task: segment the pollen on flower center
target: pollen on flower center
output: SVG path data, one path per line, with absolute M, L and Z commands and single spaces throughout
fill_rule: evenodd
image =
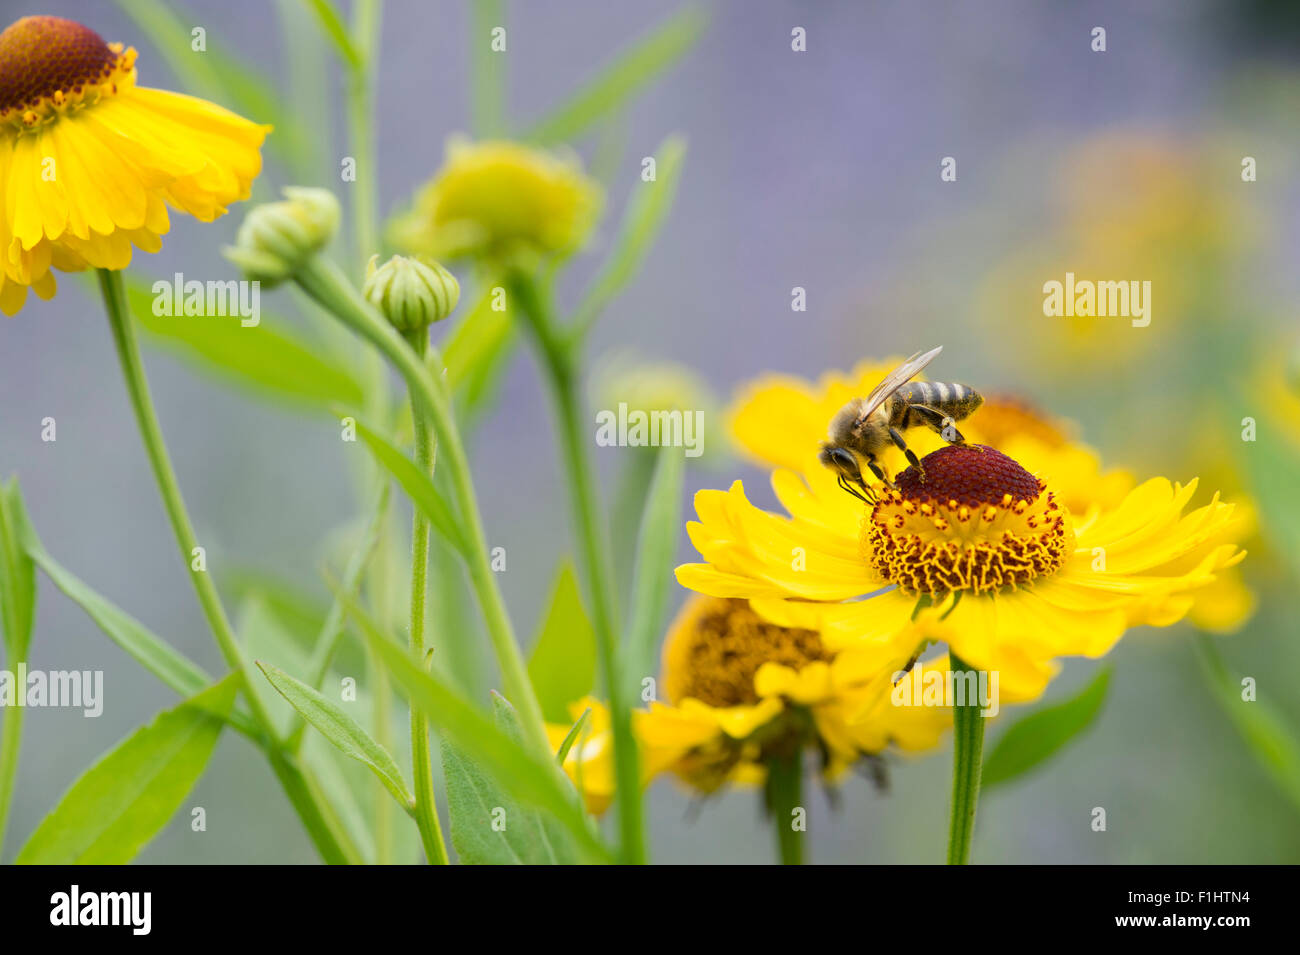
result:
M 745 600 L 708 597 L 692 599 L 675 624 L 665 647 L 664 679 L 667 698 L 675 704 L 686 698 L 693 698 L 716 708 L 758 703 L 759 699 L 754 687 L 754 676 L 765 663 L 776 663 L 798 669 L 811 662 L 831 659 L 816 631 L 780 627 L 759 617 Z
M 897 476 L 897 489 L 885 493 L 864 520 L 862 535 L 864 555 L 880 574 L 907 594 L 938 596 L 949 591 L 968 590 L 979 593 L 1021 586 L 1060 570 L 1073 548 L 1073 534 L 1066 511 L 1040 481 L 1012 459 L 991 448 L 962 445 L 944 447 L 922 459 L 924 478 L 914 466 Z
M 120 44 L 108 44 L 94 31 L 74 21 L 50 16 L 32 16 L 19 19 L 0 34 L 0 118 L 20 127 L 29 127 L 53 118 L 58 111 L 96 100 L 99 96 L 116 92 L 116 83 L 130 81 L 136 54 L 133 49 L 124 52 Z

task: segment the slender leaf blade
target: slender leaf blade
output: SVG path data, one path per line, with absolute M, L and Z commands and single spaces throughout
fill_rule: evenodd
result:
M 121 742 L 76 781 L 19 852 L 15 861 L 20 864 L 124 864 L 131 861 L 173 816 L 205 770 L 241 682 L 234 673 L 174 709 L 168 710 Z
M 385 787 L 403 807 L 412 806 L 413 799 L 400 770 L 390 753 L 368 734 L 353 717 L 318 691 L 281 670 L 272 664 L 255 661 L 269 682 L 302 716 L 342 753 L 370 767 Z
M 1045 761 L 1088 728 L 1100 712 L 1107 693 L 1111 670 L 1103 667 L 1082 691 L 1065 702 L 1037 710 L 1020 719 L 1002 735 L 984 763 L 981 784 L 986 789 L 1009 781 L 1022 775 Z
M 0 620 L 8 664 L 12 667 L 27 658 L 35 618 L 36 592 L 34 563 L 23 547 L 19 534 L 21 523 L 26 521 L 25 510 L 17 477 L 6 483 L 0 483 Z
M 573 320 L 573 325 L 578 335 L 585 333 L 603 310 L 636 274 L 662 228 L 673 205 L 680 180 L 686 149 L 685 139 L 672 134 L 656 148 L 656 180 L 640 183 L 630 199 L 612 250 L 588 291 Z
M 556 758 L 557 764 L 562 766 L 572 748 L 580 737 L 591 717 L 592 709 L 588 706 L 573 725 L 562 741 L 556 752 Z
M 552 590 L 548 608 L 528 662 L 528 674 L 535 689 L 545 717 L 553 722 L 564 722 L 569 719 L 568 704 L 590 693 L 596 683 L 597 655 L 595 631 L 583 606 L 578 582 L 571 563 L 566 560 L 561 566 Z
M 528 133 L 527 139 L 546 146 L 570 141 L 604 117 L 617 113 L 639 92 L 680 59 L 698 40 L 708 23 L 708 16 L 698 7 L 688 6 L 667 19 L 648 36 L 618 54 L 614 61 L 570 99 L 542 120 Z
M 398 482 L 413 502 L 429 519 L 433 527 L 450 543 L 463 553 L 465 549 L 464 539 L 460 530 L 461 522 L 428 475 L 387 438 L 353 414 L 357 431 L 378 461 Z
M 1198 637 L 1198 656 L 1206 679 L 1216 700 L 1239 732 L 1253 756 L 1293 804 L 1300 809 L 1300 742 L 1282 715 L 1264 700 L 1245 701 L 1241 695 L 1241 688 L 1228 671 L 1210 637 Z
M 653 672 L 657 638 L 662 633 L 671 579 L 671 569 L 676 551 L 678 530 L 681 526 L 681 500 L 685 469 L 684 456 L 679 448 L 666 447 L 660 450 L 654 476 L 647 496 L 639 533 L 632 607 L 627 626 L 627 663 L 625 668 L 629 680 L 636 682 Z
M 416 707 L 423 711 L 440 734 L 464 751 L 473 753 L 478 764 L 495 779 L 505 792 L 521 802 L 550 813 L 566 828 L 587 854 L 607 862 L 610 858 L 610 852 L 589 829 L 586 817 L 573 800 L 574 793 L 552 762 L 539 758 L 519 745 L 441 679 L 425 671 L 407 652 L 384 635 L 362 610 L 350 603 L 350 609 L 377 655 Z
M 166 278 L 154 282 L 128 274 L 125 279 L 127 299 L 132 316 L 149 337 L 150 342 L 204 371 L 245 390 L 300 407 L 326 407 L 338 404 L 361 404 L 365 390 L 349 370 L 324 358 L 322 349 L 294 335 L 288 322 L 262 314 L 256 326 L 244 327 L 238 318 L 201 315 L 159 316 L 153 312 L 156 285 L 174 285 Z M 175 295 L 174 288 L 160 289 L 159 294 Z

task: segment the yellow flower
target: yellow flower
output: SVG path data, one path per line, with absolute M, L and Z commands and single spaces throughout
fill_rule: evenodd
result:
M 576 158 L 562 158 L 517 143 L 497 141 L 474 143 L 454 137 L 448 143 L 444 165 L 417 195 L 411 210 L 393 223 L 392 236 L 395 245 L 441 259 L 475 256 L 499 260 L 521 254 L 567 253 L 577 248 L 587 236 L 603 203 L 599 186 L 584 176 Z
M 1074 424 L 1046 416 L 1018 397 L 990 394 L 975 415 L 961 422 L 961 428 L 969 443 L 995 447 L 1049 485 L 1057 502 L 1080 521 L 1088 521 L 1103 510 L 1119 507 L 1138 484 L 1135 476 L 1127 470 L 1104 468 L 1097 451 L 1073 439 Z M 762 465 L 818 474 L 817 451 L 833 415 L 851 398 L 866 395 L 901 359 L 859 363 L 850 373 L 828 372 L 814 384 L 792 376 L 767 375 L 742 388 L 728 415 L 732 437 L 746 455 Z M 1238 629 L 1255 610 L 1255 598 L 1236 567 L 1224 567 L 1210 584 L 1189 593 L 1189 619 L 1199 628 L 1220 633 Z M 1147 572 L 1154 576 L 1181 576 L 1221 545 L 1242 543 L 1252 533 L 1254 508 L 1240 503 L 1232 521 L 1222 524 L 1220 533 L 1166 565 L 1153 565 Z M 925 428 L 908 431 L 907 443 L 921 456 L 946 446 L 941 437 Z M 907 464 L 901 452 L 891 446 L 881 460 L 887 474 L 898 474 Z
M 260 146 L 270 127 L 255 124 L 212 104 L 180 94 L 136 86 L 136 50 L 105 42 L 91 29 L 63 18 L 41 16 L 19 19 L 0 34 L 0 182 L 5 200 L 0 206 L 0 309 L 11 315 L 19 311 L 29 286 L 45 299 L 55 292 L 51 267 L 74 272 L 88 267 L 122 269 L 130 263 L 133 246 L 155 253 L 169 228 L 168 205 L 208 222 L 225 212 L 227 204 L 248 197 L 251 182 L 261 170 Z
M 1184 515 L 1197 482 L 1182 486 L 1157 477 L 1131 490 L 1118 505 L 1074 518 L 1048 484 L 993 447 L 946 446 L 922 458 L 925 481 L 913 467 L 896 475 L 897 490 L 885 490 L 872 508 L 840 490 L 829 471 L 775 471 L 772 485 L 789 519 L 753 507 L 738 480 L 729 491 L 702 490 L 694 498 L 700 521 L 687 526 L 692 540 L 706 562 L 677 568 L 680 583 L 708 595 L 749 599 L 762 616 L 783 626 L 816 629 L 831 650 L 855 649 L 882 665 L 913 654 L 925 640 L 942 640 L 964 661 L 979 670 L 998 671 L 1003 701 L 1014 702 L 1037 698 L 1057 669 L 1056 658 L 1072 655 L 1095 657 L 1105 654 L 1130 625 L 1170 625 L 1188 613 L 1191 595 L 1245 556 L 1233 543 L 1221 543 L 1231 526 L 1233 507 L 1218 500 Z M 1192 554 L 1194 566 L 1176 567 Z
M 831 780 L 862 759 L 874 757 L 893 746 L 912 752 L 933 748 L 952 721 L 950 708 L 892 705 L 892 676 L 907 660 L 880 663 L 852 650 L 839 652 L 826 648 L 815 631 L 777 626 L 759 616 L 746 601 L 694 596 L 671 627 L 664 649 L 662 684 L 668 701 L 633 713 L 633 726 L 641 756 L 644 782 L 668 770 L 701 792 L 711 793 L 727 783 L 761 782 L 770 759 L 812 749 L 820 755 L 824 777 Z M 571 707 L 575 718 L 589 705 L 593 708 L 592 728 L 585 743 L 574 746 L 565 767 L 585 793 L 589 808 L 602 810 L 612 798 L 614 784 L 607 713 L 600 704 L 587 699 Z M 557 744 L 568 728 L 552 726 L 549 731 Z M 947 670 L 946 659 L 926 665 Z

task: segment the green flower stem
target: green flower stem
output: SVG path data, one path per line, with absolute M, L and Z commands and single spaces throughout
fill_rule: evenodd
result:
M 382 6 L 379 0 L 357 0 L 353 13 L 352 41 L 359 57 L 358 63 L 350 65 L 347 83 L 347 112 L 352 150 L 356 153 L 356 180 L 351 185 L 356 268 L 360 269 L 371 255 L 379 252 L 376 193 L 378 174 L 376 166 L 372 118 L 375 114 L 374 103 L 374 65 L 382 14 Z
M 411 744 L 416 818 L 428 860 L 432 864 L 447 865 L 449 861 L 438 818 L 432 774 L 427 719 L 415 706 L 410 707 Z M 429 554 L 429 522 L 420 507 L 413 509 L 409 642 L 412 652 L 422 662 L 426 661 L 424 633 Z M 433 474 L 434 444 L 428 422 L 416 398 L 413 394 L 410 399 L 415 440 L 415 462 L 426 475 Z M 410 334 L 407 339 L 416 355 L 423 361 L 428 349 L 428 328 Z
M 632 730 L 630 703 L 621 670 L 620 648 L 614 622 L 616 618 L 613 565 L 599 521 L 599 504 L 589 453 L 589 436 L 584 431 L 578 390 L 579 381 L 571 352 L 566 346 L 549 300 L 532 277 L 516 272 L 509 277 L 510 292 L 535 334 L 558 419 L 573 516 L 578 530 L 582 561 L 589 588 L 603 680 L 609 700 L 616 773 L 616 793 L 623 862 L 642 865 L 646 859 L 639 757 Z
M 5 708 L 0 718 L 3 722 L 0 726 L 0 853 L 2 853 L 6 826 L 14 788 L 21 742 L 24 708 L 19 706 L 11 706 Z M 9 666 L 16 668 L 18 661 L 7 661 Z
M 954 762 L 949 841 L 947 861 L 951 866 L 968 864 L 980 785 L 985 722 L 977 693 L 973 700 L 965 693 L 961 705 L 954 705 L 953 719 L 954 731 Z M 950 651 L 951 669 L 956 680 L 962 680 L 961 673 L 979 673 Z
M 502 673 L 506 694 L 518 711 L 526 741 L 538 752 L 550 753 L 540 707 L 512 629 L 490 560 L 483 525 L 461 436 L 453 414 L 445 380 L 431 376 L 425 364 L 401 336 L 349 284 L 336 265 L 319 256 L 306 262 L 295 276 L 301 287 L 346 325 L 379 348 L 406 380 L 412 399 L 431 421 L 439 442 L 443 466 L 448 469 L 465 529 L 468 552 L 465 556 L 471 580 L 483 610 L 491 642 Z M 433 364 L 440 367 L 443 360 L 435 352 Z
M 782 865 L 801 865 L 803 861 L 803 845 L 804 833 L 794 829 L 792 823 L 793 811 L 802 805 L 802 762 L 797 751 L 792 755 L 776 757 L 768 761 L 765 788 L 767 807 L 772 817 Z
M 259 696 L 252 691 L 248 666 L 225 613 L 211 576 L 206 572 L 188 572 L 204 614 L 227 664 L 239 674 L 250 710 L 267 737 L 266 748 L 277 775 L 323 858 L 332 864 L 362 861 L 295 758 L 283 752 L 272 722 Z M 98 280 L 127 389 L 149 460 L 185 565 L 188 570 L 197 542 L 166 447 L 147 383 L 119 271 L 99 269 Z

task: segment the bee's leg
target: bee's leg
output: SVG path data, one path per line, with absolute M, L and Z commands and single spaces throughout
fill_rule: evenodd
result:
M 881 482 L 891 489 L 896 489 L 896 485 L 885 473 L 882 468 L 878 465 L 874 459 L 870 459 L 867 463 L 871 471 Z
M 924 405 L 910 405 L 909 412 L 913 414 L 950 444 L 957 445 L 965 444 L 966 439 L 955 425 L 955 421 L 951 416 Z
M 845 475 L 841 474 L 837 476 L 837 482 L 841 488 L 865 503 L 871 505 L 876 503 L 874 496 L 866 486 L 863 484 L 861 492 Z
M 907 446 L 901 433 L 895 427 L 889 427 L 889 433 L 891 438 L 895 444 L 905 455 L 910 465 L 916 468 L 920 477 L 921 482 L 924 483 L 925 477 L 925 471 L 923 466 L 913 451 Z

